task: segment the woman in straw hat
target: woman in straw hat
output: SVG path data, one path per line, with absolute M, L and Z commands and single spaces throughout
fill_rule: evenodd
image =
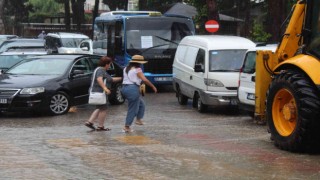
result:
M 128 101 L 128 110 L 125 123 L 125 127 L 123 129 L 124 132 L 132 132 L 131 126 L 133 122 L 135 117 L 136 117 L 136 122 L 134 122 L 138 125 L 143 125 L 142 119 L 144 116 L 145 109 L 145 105 L 143 100 L 139 91 L 139 87 L 143 81 L 146 85 L 147 85 L 151 87 L 155 93 L 157 92 L 157 88 L 145 77 L 140 66 L 143 64 L 147 63 L 143 56 L 139 55 L 134 55 L 130 61 L 128 65 L 123 71 L 123 86 L 121 91 L 123 95 Z

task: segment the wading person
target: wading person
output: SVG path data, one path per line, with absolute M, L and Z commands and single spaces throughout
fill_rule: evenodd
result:
M 98 66 L 99 66 L 95 74 L 92 75 L 95 77 L 93 80 L 92 92 L 104 92 L 108 95 L 111 93 L 110 86 L 111 88 L 111 83 L 114 82 L 121 81 L 122 77 L 112 77 L 105 71 L 108 70 L 110 65 L 112 61 L 112 59 L 106 56 L 103 56 L 99 61 Z M 96 105 L 96 108 L 92 113 L 89 119 L 85 124 L 85 125 L 93 130 L 102 131 L 108 131 L 112 129 L 106 128 L 104 126 L 104 122 L 106 118 L 107 114 L 107 104 L 108 100 L 106 100 L 106 103 L 101 105 Z M 98 127 L 97 128 L 93 125 L 97 119 L 98 123 Z M 107 96 L 106 96 L 107 99 L 109 97 Z
M 134 55 L 130 61 L 129 62 L 128 66 L 124 68 L 123 73 L 123 86 L 121 91 L 123 95 L 128 101 L 128 109 L 126 118 L 125 122 L 125 126 L 123 129 L 124 132 L 132 132 L 131 126 L 135 118 L 136 118 L 136 122 L 134 122 L 138 125 L 143 125 L 142 118 L 143 120 L 145 109 L 145 105 L 140 93 L 139 86 L 140 86 L 142 82 L 152 88 L 155 93 L 157 92 L 157 88 L 145 77 L 140 66 L 143 64 L 147 63 L 147 61 L 145 61 L 143 56 L 138 55 Z

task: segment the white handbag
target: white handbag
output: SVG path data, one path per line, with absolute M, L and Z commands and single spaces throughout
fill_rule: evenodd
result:
M 89 99 L 88 104 L 95 105 L 101 105 L 106 104 L 106 96 L 105 92 L 92 92 L 93 83 L 95 79 L 96 74 L 96 70 L 97 71 L 99 67 L 95 69 L 91 82 L 91 85 L 89 89 Z

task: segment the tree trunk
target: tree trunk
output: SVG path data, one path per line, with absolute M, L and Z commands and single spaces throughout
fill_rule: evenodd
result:
M 0 0 L 0 34 L 4 34 L 5 32 L 5 27 L 3 21 L 3 10 L 4 6 L 3 8 L 4 2 L 6 0 Z
M 77 27 L 78 27 L 78 31 L 81 31 L 81 26 L 84 22 L 85 24 L 84 9 L 84 4 L 86 0 L 78 0 L 77 4 L 78 10 L 78 19 L 79 17 Z
M 92 36 L 91 34 L 92 37 L 90 38 L 94 39 L 95 38 L 94 35 L 94 29 L 95 31 L 94 26 L 95 18 L 98 16 L 99 6 L 100 1 L 99 0 L 95 0 L 94 8 L 93 12 L 92 23 Z
M 208 20 L 214 20 L 219 21 L 219 16 L 217 6 L 217 1 L 215 0 L 206 0 L 208 11 Z
M 70 27 L 71 22 L 70 21 L 70 2 L 69 0 L 65 0 L 65 5 L 64 3 L 65 11 L 65 19 L 66 31 L 69 32 L 70 32 L 71 28 Z
M 269 15 L 268 16 L 268 20 L 266 25 L 267 27 L 267 32 L 271 34 L 272 35 L 271 40 L 272 41 L 278 42 L 280 37 L 281 27 L 282 24 L 286 17 L 287 13 L 286 8 L 287 10 L 287 5 L 288 1 L 286 0 L 278 0 L 276 1 L 272 0 L 268 0 L 268 11 Z

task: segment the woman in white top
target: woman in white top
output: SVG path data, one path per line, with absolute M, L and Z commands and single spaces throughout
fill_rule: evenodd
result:
M 145 107 L 144 101 L 142 100 L 139 88 L 142 82 L 151 87 L 155 93 L 157 92 L 157 88 L 145 77 L 140 66 L 143 64 L 147 63 L 147 61 L 145 61 L 143 56 L 139 55 L 134 55 L 126 68 L 124 68 L 123 73 L 123 86 L 121 91 L 123 95 L 128 101 L 128 110 L 124 128 L 123 129 L 124 132 L 132 132 L 131 128 L 129 127 L 131 126 L 133 122 L 135 117 L 137 118 L 136 120 L 136 124 L 139 125 L 143 125 L 142 118 L 144 117 Z

